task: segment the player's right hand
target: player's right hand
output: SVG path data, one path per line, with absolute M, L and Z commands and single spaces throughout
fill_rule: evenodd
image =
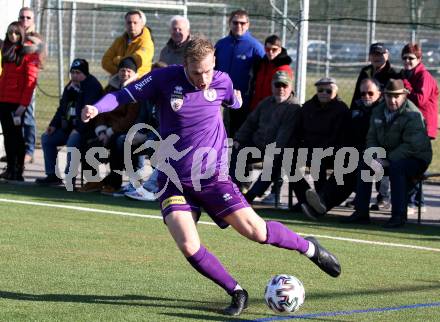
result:
M 90 121 L 90 120 L 98 115 L 98 111 L 96 107 L 92 105 L 85 105 L 81 112 L 81 117 L 82 121 L 86 123 Z

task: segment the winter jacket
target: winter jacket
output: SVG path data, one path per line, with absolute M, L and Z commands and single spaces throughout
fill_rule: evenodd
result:
M 183 57 L 183 53 L 186 46 L 188 42 L 191 38 L 189 35 L 188 39 L 179 46 L 176 46 L 173 40 L 170 38 L 166 45 L 161 49 L 159 61 L 165 62 L 169 65 L 175 64 L 182 65 L 184 61 Z
M 28 106 L 30 103 L 37 81 L 40 63 L 39 54 L 36 52 L 27 53 L 25 49 L 25 53 L 20 65 L 17 66 L 15 62 L 3 62 L 2 67 L 3 69 L 0 78 L 0 102 L 14 103 L 19 105 Z
M 102 59 L 102 68 L 114 76 L 118 71 L 118 63 L 124 58 L 129 56 L 133 57 L 138 68 L 138 72 L 139 76 L 142 76 L 150 71 L 154 54 L 154 46 L 149 29 L 144 27 L 141 34 L 130 42 L 126 32 L 122 35 L 114 40 L 113 44 L 106 51 Z
M 264 56 L 262 60 L 258 61 L 253 68 L 250 91 L 251 97 L 250 109 L 254 110 L 258 104 L 260 102 L 265 98 L 272 95 L 272 78 L 274 74 L 278 71 L 286 71 L 293 79 L 293 72 L 290 66 L 292 60 L 287 54 L 287 52 L 283 47 L 281 53 L 277 56 L 271 61 L 269 61 L 268 57 Z
M 370 126 L 367 137 L 367 148 L 374 147 L 381 147 L 385 149 L 387 153 L 387 158 L 392 161 L 396 161 L 409 158 L 415 158 L 423 160 L 428 164 L 432 161 L 432 152 L 431 143 L 426 131 L 426 129 L 422 114 L 416 106 L 411 101 L 407 100 L 398 111 L 396 115 L 391 122 L 387 123 L 384 110 L 388 108 L 384 102 L 375 108 L 371 117 Z
M 349 128 L 347 132 L 349 134 L 347 138 L 347 146 L 354 147 L 360 151 L 365 150 L 366 144 L 366 139 L 369 128 L 371 115 L 373 111 L 377 106 L 383 102 L 383 98 L 381 98 L 370 106 L 366 106 L 361 99 L 357 100 L 355 105 L 350 108 L 351 119 Z
M 273 96 L 263 99 L 254 111 L 250 113 L 246 120 L 237 132 L 234 139 L 240 143 L 245 144 L 250 143 L 262 150 L 264 150 L 267 144 L 273 143 L 275 142 L 277 147 L 284 148 L 291 135 L 293 129 L 294 119 L 295 116 L 300 107 L 297 100 L 292 94 L 287 100 L 281 103 L 277 103 Z
M 434 77 L 428 72 L 423 63 L 419 63 L 410 74 L 410 76 L 404 78 L 405 87 L 411 91 L 408 97 L 420 110 L 424 116 L 427 127 L 427 133 L 430 138 L 435 139 L 437 135 L 438 127 L 438 97 L 439 93 L 437 83 Z
M 333 147 L 336 149 L 346 145 L 346 135 L 350 120 L 350 112 L 348 107 L 338 96 L 322 107 L 316 94 L 310 100 L 306 101 L 300 110 L 296 118 L 296 122 L 295 127 L 290 145 L 294 147 L 313 148 L 324 148 Z
M 96 127 L 95 131 L 97 135 L 100 132 L 105 130 L 109 133 L 123 133 L 128 132 L 129 129 L 134 125 L 139 113 L 139 103 L 129 103 L 127 104 L 118 106 L 116 109 L 110 112 L 106 113 L 99 114 L 96 118 Z M 118 75 L 116 75 L 110 79 L 109 85 L 105 88 L 104 93 L 105 94 L 122 89 Z M 111 132 L 106 129 L 111 128 Z
M 59 107 L 50 123 L 50 126 L 69 132 L 74 129 L 81 133 L 85 131 L 86 124 L 81 121 L 81 110 L 86 105 L 91 105 L 97 102 L 103 95 L 103 90 L 101 85 L 97 79 L 93 75 L 89 74 L 84 81 L 80 82 L 78 90 L 71 85 L 71 82 L 68 83 L 63 92 Z M 72 113 L 72 108 L 74 108 L 74 113 Z
M 376 79 L 380 83 L 381 87 L 380 90 L 383 90 L 389 79 L 394 78 L 392 79 L 400 78 L 398 73 L 392 68 L 389 61 L 387 61 L 385 66 L 379 71 L 374 74 L 373 65 L 369 65 L 361 69 L 361 71 L 359 75 L 355 86 L 355 90 L 353 96 L 350 106 L 351 107 L 355 106 L 357 100 L 361 98 L 360 91 L 360 84 L 363 79 L 372 78 Z
M 252 36 L 250 32 L 246 32 L 243 36 L 236 37 L 231 34 L 219 40 L 215 46 L 216 52 L 215 50 L 216 62 L 215 69 L 221 71 L 228 73 L 233 83 L 234 89 L 240 90 L 243 98 L 243 106 L 248 106 L 249 102 L 249 86 L 250 76 L 253 65 L 265 55 L 263 46 L 257 39 Z

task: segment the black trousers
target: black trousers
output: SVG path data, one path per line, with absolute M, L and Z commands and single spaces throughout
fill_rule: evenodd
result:
M 15 113 L 16 109 L 18 108 L 19 104 L 0 102 L 0 119 L 4 137 L 4 141 L 5 149 L 7 160 L 7 166 L 8 170 L 13 171 L 19 170 L 22 174 L 23 169 L 25 152 L 25 144 L 23 136 L 23 129 L 22 131 L 23 123 L 23 114 L 21 120 L 21 124 L 17 126 L 14 123 L 12 114 Z

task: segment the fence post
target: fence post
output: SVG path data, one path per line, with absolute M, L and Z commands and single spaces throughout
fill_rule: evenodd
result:
M 297 63 L 296 91 L 299 102 L 302 104 L 304 103 L 306 94 L 307 78 L 307 59 L 308 37 L 309 0 L 301 0 L 300 20 L 298 38 Z
M 62 95 L 63 90 L 64 86 L 64 73 L 63 52 L 63 37 L 62 32 L 63 34 L 62 19 L 62 0 L 58 0 L 57 3 L 57 8 L 58 40 L 58 67 L 59 93 L 60 98 Z

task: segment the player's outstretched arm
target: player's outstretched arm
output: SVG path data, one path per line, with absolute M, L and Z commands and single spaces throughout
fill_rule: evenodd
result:
M 98 115 L 98 110 L 95 106 L 91 105 L 85 105 L 81 112 L 81 117 L 82 121 L 86 123 Z

